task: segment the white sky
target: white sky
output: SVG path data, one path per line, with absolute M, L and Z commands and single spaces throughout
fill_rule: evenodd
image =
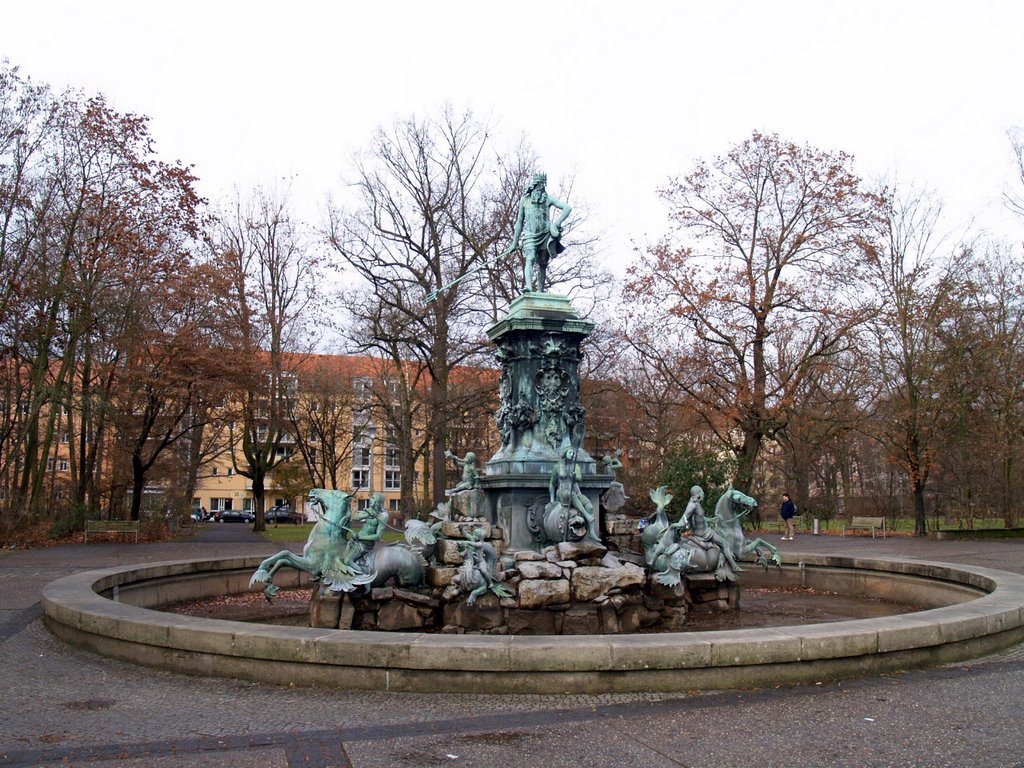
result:
M 608 233 L 602 245 L 606 260 L 618 273 L 631 258 L 630 243 L 653 241 L 667 230 L 665 211 L 655 191 L 670 176 L 687 172 L 695 158 L 713 158 L 758 130 L 856 156 L 856 169 L 867 178 L 888 172 L 935 189 L 960 223 L 972 218 L 1016 243 L 1024 237 L 1024 224 L 1003 214 L 999 198 L 1013 179 L 1006 129 L 1023 125 L 1024 3 L 1019 0 L 859 0 L 648 2 L 558 0 L 306 2 L 32 0 L 5 4 L 0 19 L 0 52 L 35 80 L 104 93 L 116 109 L 149 115 L 160 155 L 195 165 L 202 194 L 213 198 L 294 175 L 293 192 L 303 214 L 312 220 L 328 191 L 338 191 L 353 153 L 366 146 L 374 128 L 398 118 L 436 112 L 446 101 L 496 122 L 496 133 L 510 144 L 524 134 L 553 180 L 575 173 L 574 202 L 588 205 L 592 224 Z

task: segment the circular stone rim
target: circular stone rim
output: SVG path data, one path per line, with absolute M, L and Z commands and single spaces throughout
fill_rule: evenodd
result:
M 1024 641 L 1024 576 L 1005 571 L 949 563 L 793 553 L 784 557 L 784 567 L 868 572 L 964 586 L 982 595 L 964 602 L 909 614 L 829 623 L 732 630 L 620 635 L 513 636 L 398 633 L 265 625 L 171 614 L 118 602 L 99 593 L 133 585 L 139 589 L 158 589 L 162 580 L 253 569 L 259 557 L 167 561 L 86 571 L 58 579 L 44 587 L 42 605 L 47 628 L 73 645 L 119 659 L 180 672 L 288 684 L 369 690 L 507 693 L 590 693 L 742 688 L 866 675 L 975 658 Z

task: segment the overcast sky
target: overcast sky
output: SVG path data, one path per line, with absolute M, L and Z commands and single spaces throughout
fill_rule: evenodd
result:
M 202 194 L 215 199 L 231 191 L 294 176 L 293 191 L 301 210 L 311 219 L 328 191 L 338 189 L 353 153 L 366 146 L 374 127 L 408 116 L 433 114 L 446 102 L 494 122 L 496 134 L 511 142 L 525 135 L 552 179 L 575 175 L 574 195 L 591 210 L 591 222 L 607 232 L 603 255 L 617 272 L 631 259 L 630 246 L 656 240 L 668 227 L 656 190 L 670 176 L 686 173 L 696 158 L 713 158 L 757 130 L 853 155 L 862 176 L 898 173 L 901 180 L 931 186 L 945 199 L 952 218 L 973 219 L 1019 243 L 1024 226 L 1003 214 L 999 199 L 1013 178 L 1006 130 L 1024 124 L 1024 1 L 787 0 L 687 2 L 467 1 L 290 2 L 35 0 L 5 4 L 0 23 L 0 54 L 35 80 L 104 93 L 116 109 L 149 115 L 160 155 L 195 165 Z

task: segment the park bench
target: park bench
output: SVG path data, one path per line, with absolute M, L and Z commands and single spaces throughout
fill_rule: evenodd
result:
M 880 530 L 883 538 L 885 538 L 885 517 L 853 516 L 849 525 L 843 524 L 842 535 L 845 536 L 847 529 L 852 530 L 870 530 L 873 539 L 875 537 L 876 531 Z
M 139 537 L 139 521 L 110 520 L 85 520 L 85 542 L 88 542 L 89 533 L 134 533 L 135 537 L 135 543 L 138 543 Z

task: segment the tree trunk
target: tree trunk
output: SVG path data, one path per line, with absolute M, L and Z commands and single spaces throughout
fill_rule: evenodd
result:
M 132 495 L 129 518 L 132 522 L 140 520 L 141 505 L 145 482 L 145 471 L 140 457 L 137 452 L 132 454 Z

